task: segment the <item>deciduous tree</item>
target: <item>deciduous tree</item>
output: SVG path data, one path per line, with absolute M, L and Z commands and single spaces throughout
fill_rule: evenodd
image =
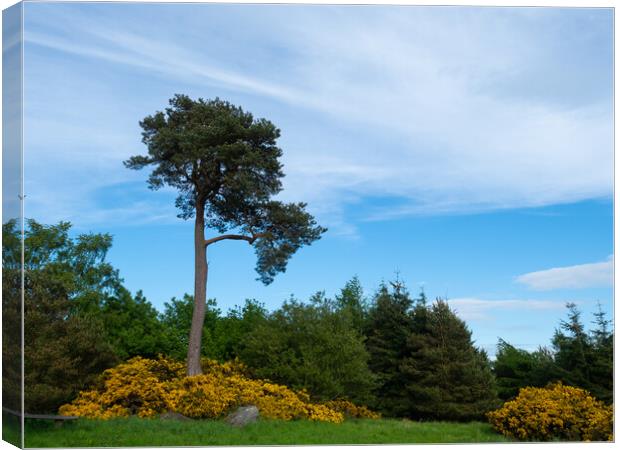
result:
M 24 240 L 24 361 L 25 408 L 27 412 L 54 413 L 61 404 L 71 400 L 80 390 L 84 389 L 105 369 L 114 364 L 117 360 L 112 348 L 106 341 L 102 321 L 98 316 L 99 304 L 119 283 L 116 272 L 104 259 L 111 242 L 110 235 L 84 234 L 73 238 L 69 236 L 70 224 L 65 222 L 50 226 L 42 225 L 33 220 L 28 220 Z M 19 230 L 15 221 L 8 221 L 3 227 L 3 343 L 10 343 L 12 328 L 21 321 L 20 296 L 12 290 L 19 286 L 21 252 L 20 251 Z M 21 388 L 11 383 L 17 378 L 5 369 L 3 373 L 3 395 L 9 407 L 20 410 L 18 393 Z M 20 361 L 19 342 L 11 348 L 3 348 L 4 354 L 11 361 Z M 8 363 L 8 370 L 15 366 Z
M 321 400 L 331 400 L 342 397 L 365 404 L 370 400 L 375 378 L 368 368 L 368 355 L 363 342 L 363 336 L 353 328 L 349 317 L 336 307 L 333 301 L 318 293 L 311 298 L 310 303 L 303 303 L 293 300 L 285 302 L 282 307 L 272 313 L 245 338 L 240 357 L 252 370 L 255 376 L 268 379 L 294 388 L 307 390 L 313 398 Z

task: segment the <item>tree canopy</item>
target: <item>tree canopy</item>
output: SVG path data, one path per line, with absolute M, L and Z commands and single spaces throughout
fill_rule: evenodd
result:
M 262 282 L 270 283 L 278 272 L 283 272 L 289 259 L 301 246 L 310 244 L 326 232 L 305 209 L 305 203 L 285 203 L 271 199 L 283 189 L 281 179 L 284 175 L 279 159 L 283 151 L 275 144 L 281 131 L 267 119 L 255 119 L 252 114 L 223 100 L 193 100 L 185 95 L 175 95 L 170 101 L 170 107 L 147 117 L 141 122 L 143 143 L 147 145 L 148 155 L 134 156 L 125 161 L 126 168 L 141 169 L 151 165 L 155 166 L 148 179 L 150 189 L 158 189 L 166 185 L 176 188 L 179 192 L 175 205 L 180 209 L 179 217 L 188 219 L 204 212 L 204 226 L 221 234 L 205 240 L 205 246 L 227 239 L 246 241 L 254 246 L 257 256 L 256 269 Z M 233 229 L 235 233 L 225 234 Z
M 120 282 L 117 272 L 104 259 L 111 242 L 110 235 L 83 234 L 73 238 L 69 236 L 70 223 L 64 222 L 49 227 L 28 219 L 24 240 L 24 389 L 25 408 L 27 412 L 54 412 L 59 404 L 71 400 L 79 390 L 86 388 L 100 372 L 118 361 L 112 347 L 107 341 L 103 323 L 97 312 L 107 296 L 112 294 Z M 19 351 L 20 343 L 14 341 L 15 325 L 20 323 L 21 310 L 19 306 L 21 299 L 15 289 L 19 286 L 21 250 L 18 227 L 16 221 L 8 221 L 3 227 L 3 353 L 6 361 L 20 361 Z M 16 368 L 9 363 L 3 372 L 3 394 L 10 408 L 20 409 L 17 394 L 21 388 L 13 383 L 21 378 L 10 372 Z

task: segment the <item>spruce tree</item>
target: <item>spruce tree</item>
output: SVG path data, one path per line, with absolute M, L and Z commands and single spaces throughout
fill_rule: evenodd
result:
M 350 322 L 352 327 L 361 334 L 363 334 L 368 314 L 368 306 L 364 296 L 363 289 L 358 277 L 354 276 L 351 280 L 350 279 L 335 297 L 335 301 L 336 307 L 341 313 L 345 315 Z
M 605 314 L 602 310 L 600 303 L 597 304 L 598 310 L 594 315 L 596 328 L 592 330 L 591 335 L 592 348 L 593 352 L 591 360 L 590 374 L 592 385 L 597 387 L 592 391 L 599 399 L 611 404 L 613 400 L 613 350 L 614 336 L 611 321 L 607 319 Z
M 581 321 L 581 314 L 574 303 L 567 303 L 566 307 L 569 311 L 569 316 L 567 321 L 562 320 L 560 324 L 560 329 L 556 329 L 552 342 L 556 352 L 555 358 L 558 365 L 571 374 L 572 383 L 583 384 L 589 377 L 589 366 L 587 357 L 590 352 L 590 347 L 583 323 Z
M 400 369 L 405 378 L 402 394 L 407 400 L 408 407 L 406 413 L 409 417 L 418 419 L 455 420 L 483 419 L 484 413 L 498 405 L 493 376 L 486 353 L 473 345 L 470 332 L 463 321 L 456 316 L 445 301 L 438 299 L 430 308 L 419 302 L 414 311 L 415 330 L 408 336 L 406 349 L 409 354 L 402 362 Z
M 598 399 L 608 402 L 613 401 L 613 334 L 609 330 L 610 323 L 605 319 L 605 315 L 599 308 L 599 312 L 595 314 L 597 326 L 590 334 L 586 333 L 584 325 L 581 320 L 581 314 L 574 303 L 567 303 L 568 315 L 568 321 L 561 321 L 560 328 L 556 330 L 552 342 L 555 353 L 555 362 L 560 371 L 562 381 L 567 384 L 580 387 L 589 391 Z
M 403 386 L 407 379 L 400 369 L 400 365 L 407 352 L 407 339 L 412 329 L 412 318 L 411 309 L 413 303 L 406 289 L 399 280 L 392 284 L 391 292 L 385 284 L 381 286 L 374 299 L 374 303 L 370 310 L 366 335 L 367 335 L 366 347 L 370 355 L 369 366 L 371 370 L 378 378 L 378 387 L 375 392 L 377 400 L 373 407 L 388 416 L 400 416 L 407 410 L 407 400 L 403 395 Z
M 508 400 L 517 396 L 521 388 L 529 386 L 534 387 L 543 387 L 552 382 L 560 380 L 561 376 L 553 358 L 553 354 L 548 349 L 541 347 L 537 350 L 532 352 L 517 348 L 500 338 L 497 347 L 496 357 L 493 365 L 493 369 L 498 390 L 498 396 L 503 400 Z

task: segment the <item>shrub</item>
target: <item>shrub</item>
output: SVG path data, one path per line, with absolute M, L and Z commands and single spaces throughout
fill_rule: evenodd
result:
M 333 410 L 342 413 L 347 417 L 354 418 L 361 418 L 376 419 L 380 418 L 380 414 L 372 411 L 365 406 L 356 405 L 348 400 L 342 399 L 339 399 L 330 401 L 324 403 L 324 405 Z
M 307 390 L 316 401 L 323 401 L 345 397 L 357 402 L 366 403 L 372 399 L 371 393 L 375 383 L 375 378 L 368 366 L 368 355 L 363 342 L 364 338 L 352 325 L 349 316 L 337 308 L 333 301 L 326 298 L 321 294 L 316 294 L 308 304 L 292 300 L 284 303 L 281 308 L 272 313 L 245 336 L 239 358 L 249 367 L 256 378 L 266 378 L 293 388 Z
M 167 410 L 167 402 L 170 382 L 179 378 L 185 373 L 184 364 L 162 358 L 154 360 L 136 357 L 115 367 L 104 371 L 94 388 L 89 391 L 82 391 L 72 403 L 61 406 L 59 410 L 60 414 L 106 419 L 113 417 L 135 415 L 142 417 L 148 417 Z
M 592 397 L 586 390 L 557 383 L 544 388 L 527 387 L 520 390 L 519 394 L 514 400 L 507 402 L 499 409 L 487 414 L 489 421 L 496 430 L 506 436 L 525 441 L 546 441 L 550 440 L 593 441 L 613 440 L 613 406 L 608 406 Z
M 71 403 L 60 407 L 60 414 L 103 419 L 133 415 L 152 417 L 167 411 L 174 411 L 193 418 L 219 418 L 235 407 L 248 404 L 257 405 L 262 417 L 282 420 L 305 419 L 338 423 L 344 420 L 343 412 L 328 405 L 311 403 L 308 394 L 303 391 L 296 392 L 284 386 L 247 377 L 245 367 L 236 361 L 221 364 L 212 360 L 203 359 L 204 374 L 190 377 L 185 377 L 185 364 L 163 358 L 152 360 L 136 357 L 112 369 L 106 370 L 96 386 L 91 391 L 84 391 Z M 369 416 L 373 414 L 364 408 L 351 404 L 350 409 Z
M 562 379 L 561 370 L 555 363 L 553 355 L 550 351 L 541 347 L 537 351 L 531 352 L 517 348 L 500 338 L 497 348 L 496 357 L 493 363 L 493 369 L 498 390 L 498 396 L 504 401 L 511 400 L 517 396 L 521 388 L 528 387 L 543 387 L 552 382 Z

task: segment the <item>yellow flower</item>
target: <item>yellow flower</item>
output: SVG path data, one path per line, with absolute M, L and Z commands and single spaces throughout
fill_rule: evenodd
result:
M 544 388 L 527 387 L 520 390 L 518 395 L 514 400 L 506 402 L 500 409 L 488 413 L 487 417 L 495 429 L 506 436 L 522 440 L 535 441 L 545 441 L 554 439 L 599 441 L 608 440 L 613 440 L 613 405 L 607 406 L 593 397 L 585 390 L 557 383 Z
M 249 378 L 245 367 L 238 361 L 222 363 L 207 359 L 202 360 L 204 374 L 190 377 L 185 377 L 185 364 L 161 357 L 155 360 L 136 357 L 111 369 L 104 371 L 97 386 L 89 391 L 83 391 L 70 403 L 60 407 L 60 414 L 102 419 L 135 415 L 142 417 L 152 417 L 167 411 L 174 411 L 193 418 L 219 418 L 235 407 L 246 404 L 256 404 L 262 417 L 285 420 L 304 419 L 337 423 L 343 422 L 345 416 L 375 418 L 379 416 L 366 408 L 344 400 L 339 400 L 322 404 L 313 404 L 305 391 L 296 392 L 287 387 L 266 381 Z

